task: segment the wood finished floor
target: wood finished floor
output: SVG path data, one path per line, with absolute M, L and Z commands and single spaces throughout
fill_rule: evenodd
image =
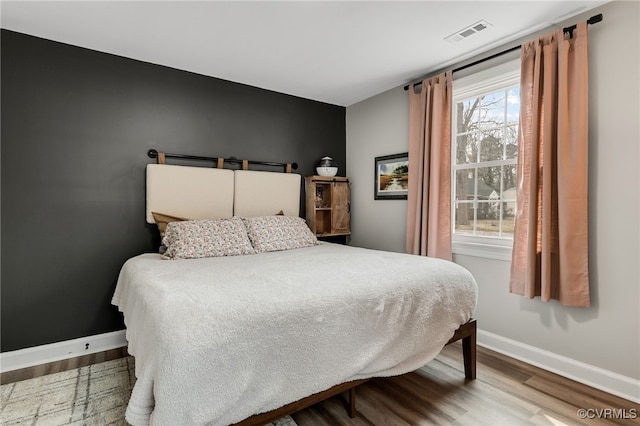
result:
M 441 354 L 421 371 L 397 377 L 371 380 L 357 388 L 357 417 L 350 419 L 345 409 L 345 397 L 337 396 L 292 415 L 299 426 L 328 426 L 351 425 L 359 426 L 404 425 L 625 425 L 640 425 L 640 405 L 625 400 L 483 348 L 478 347 L 477 380 L 464 382 L 461 345 L 453 344 L 445 348 Z M 597 416 L 596 410 L 612 409 L 616 410 L 596 418 L 579 419 L 578 412 L 581 408 L 589 411 L 589 416 Z
M 352 425 L 356 426 L 479 425 L 505 426 L 532 425 L 620 425 L 627 426 L 640 425 L 640 405 L 625 400 L 483 348 L 478 346 L 477 380 L 465 382 L 460 342 L 448 346 L 421 371 L 391 378 L 370 380 L 357 388 L 357 416 L 352 419 L 347 416 L 345 397 L 338 396 L 291 415 L 299 426 L 329 426 Z M 40 376 L 126 356 L 126 347 L 114 350 L 1 374 L 3 384 Z M 597 410 L 612 409 L 607 418 L 583 419 L 578 418 L 578 409 L 591 410 L 590 414 L 595 416 Z

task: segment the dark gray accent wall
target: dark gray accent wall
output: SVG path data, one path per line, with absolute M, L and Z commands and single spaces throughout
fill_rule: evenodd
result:
M 156 228 L 145 223 L 145 165 L 153 161 L 145 155 L 150 147 L 167 152 L 281 162 L 298 162 L 301 175 L 313 174 L 315 160 L 330 154 L 341 165 L 340 174 L 345 173 L 345 108 L 50 41 L 2 29 L 1 38 L 1 333 L 2 352 L 123 329 L 122 316 L 110 302 L 120 268 L 127 258 L 154 250 L 158 243 Z

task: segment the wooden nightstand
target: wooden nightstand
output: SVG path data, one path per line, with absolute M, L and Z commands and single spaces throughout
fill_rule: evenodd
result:
M 332 237 L 346 237 L 350 235 L 350 186 L 349 179 L 345 177 L 307 176 L 305 180 L 306 212 L 306 219 L 310 228 L 318 238 L 326 239 L 332 241 L 337 239 Z

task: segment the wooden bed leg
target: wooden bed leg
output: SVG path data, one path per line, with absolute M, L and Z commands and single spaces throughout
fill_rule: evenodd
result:
M 454 334 L 447 344 L 462 340 L 462 344 L 464 364 L 465 376 L 468 380 L 474 380 L 476 377 L 476 344 L 477 324 L 475 319 L 471 319 L 466 323 L 459 327 L 454 333 Z
M 348 414 L 350 418 L 355 418 L 356 416 L 356 387 L 352 387 L 349 391 L 349 401 Z
M 476 379 L 476 332 L 477 330 L 476 323 L 474 320 L 473 325 L 473 329 L 470 335 L 462 338 L 462 344 L 464 364 L 465 376 L 467 379 L 472 380 Z

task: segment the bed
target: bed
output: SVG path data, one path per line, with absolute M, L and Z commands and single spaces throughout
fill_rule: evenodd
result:
M 147 165 L 147 222 L 166 221 L 163 241 L 168 243 L 163 253 L 147 253 L 129 259 L 122 267 L 112 301 L 124 314 L 129 353 L 135 357 L 136 381 L 127 409 L 126 420 L 134 426 L 145 424 L 171 425 L 178 424 L 264 424 L 337 393 L 350 390 L 350 414 L 355 415 L 355 386 L 370 378 L 399 375 L 418 369 L 434 358 L 447 343 L 463 338 L 466 378 L 475 379 L 475 321 L 471 318 L 476 305 L 477 285 L 469 272 L 456 264 L 437 259 L 367 249 L 317 241 L 299 215 L 301 176 L 289 173 L 151 164 Z

